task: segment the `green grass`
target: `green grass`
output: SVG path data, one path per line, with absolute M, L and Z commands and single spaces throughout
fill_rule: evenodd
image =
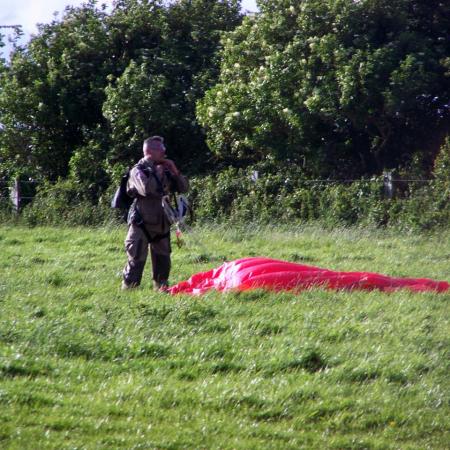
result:
M 0 449 L 130 448 L 140 449 L 222 448 L 231 449 L 446 449 L 450 441 L 449 424 L 449 306 L 450 294 L 419 293 L 343 292 L 312 290 L 299 294 L 255 292 L 225 294 L 211 293 L 199 298 L 153 294 L 147 268 L 141 289 L 120 292 L 120 274 L 125 258 L 123 249 L 124 229 L 2 228 L 0 234 Z M 369 270 L 397 276 L 425 277 L 450 280 L 450 230 L 433 235 L 396 235 L 391 232 L 351 229 L 328 231 L 312 228 L 236 228 L 228 227 L 196 228 L 184 249 L 174 249 L 172 283 L 189 277 L 192 273 L 220 265 L 223 260 L 255 255 L 275 257 L 340 270 Z

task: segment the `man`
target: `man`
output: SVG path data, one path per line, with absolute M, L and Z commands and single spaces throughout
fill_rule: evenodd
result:
M 129 213 L 128 220 L 129 229 L 125 242 L 125 246 L 128 260 L 123 272 L 122 290 L 139 286 L 148 254 L 148 247 L 150 246 L 153 274 L 154 290 L 167 291 L 171 264 L 170 225 L 162 206 L 162 197 L 172 192 L 186 193 L 188 189 L 188 181 L 180 172 L 173 161 L 166 159 L 166 151 L 163 138 L 159 136 L 154 136 L 145 140 L 143 144 L 143 151 L 144 157 L 131 169 L 126 192 L 135 199 Z

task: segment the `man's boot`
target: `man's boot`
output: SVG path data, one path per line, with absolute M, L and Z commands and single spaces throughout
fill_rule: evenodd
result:
M 123 271 L 122 290 L 132 289 L 139 286 L 142 278 L 142 274 L 144 270 L 145 261 L 136 260 L 129 256 L 128 261 Z
M 139 286 L 138 283 L 127 283 L 123 280 L 121 285 L 121 289 L 123 290 L 127 290 L 137 288 Z
M 153 277 L 154 283 L 154 290 L 161 292 L 168 292 L 169 285 L 168 280 L 170 272 L 171 262 L 170 255 L 166 255 L 156 254 L 152 252 Z
M 154 291 L 156 291 L 162 293 L 168 293 L 169 288 L 169 284 L 168 281 L 153 281 L 153 285 Z

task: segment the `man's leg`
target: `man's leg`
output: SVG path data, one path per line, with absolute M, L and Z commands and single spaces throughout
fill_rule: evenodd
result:
M 170 237 L 168 237 L 157 241 L 150 244 L 151 252 L 154 287 L 158 290 L 166 290 L 168 286 L 171 266 L 171 259 L 170 254 L 171 252 Z
M 125 247 L 128 260 L 123 272 L 123 279 L 122 288 L 125 289 L 139 286 L 141 282 L 143 272 L 148 253 L 148 242 L 146 237 L 141 228 L 134 225 L 130 225 L 125 242 Z

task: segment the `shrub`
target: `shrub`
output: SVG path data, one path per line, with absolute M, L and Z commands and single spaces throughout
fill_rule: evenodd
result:
M 41 186 L 33 202 L 24 209 L 22 215 L 22 220 L 26 223 L 33 226 L 40 224 L 65 225 L 101 225 L 116 220 L 116 216 L 112 210 L 99 202 L 98 204 L 94 204 L 86 198 L 86 194 L 75 181 L 71 179 L 61 180 L 54 184 L 47 183 Z
M 390 226 L 406 230 L 429 229 L 449 224 L 448 177 L 440 175 L 443 180 L 438 179 L 422 186 L 410 187 L 410 197 L 402 199 L 385 199 L 383 193 L 383 179 L 378 177 L 367 180 L 358 180 L 351 183 L 317 182 L 303 178 L 300 173 L 266 174 L 255 181 L 251 181 L 252 168 L 244 169 L 231 168 L 217 174 L 192 180 L 191 197 L 197 221 L 207 221 L 213 219 L 224 220 L 271 223 L 291 221 L 302 222 L 317 220 L 326 226 L 358 225 L 373 226 Z
M 305 177 L 300 167 L 293 165 L 281 169 L 262 165 L 244 168 L 230 167 L 213 175 L 192 178 L 189 196 L 194 210 L 194 219 L 200 222 L 216 220 L 240 223 L 256 222 L 276 224 L 280 223 L 316 221 L 327 227 L 356 225 L 371 226 L 389 226 L 404 230 L 424 230 L 446 226 L 450 223 L 450 138 L 447 138 L 435 161 L 434 170 L 434 179 L 426 183 L 409 183 L 409 197 L 389 199 L 384 197 L 382 177 L 343 183 L 311 180 Z M 114 182 L 97 198 L 92 198 L 92 192 L 72 177 L 53 184 L 47 183 L 40 187 L 34 201 L 23 210 L 22 219 L 30 225 L 45 224 L 68 225 L 97 225 L 120 221 L 120 214 L 110 208 L 110 200 L 116 187 Z M 11 217 L 11 208 L 4 205 L 1 209 L 0 220 L 5 221 L 6 216 Z M 110 174 L 113 180 L 117 180 L 123 171 L 122 166 Z M 253 175 L 255 170 L 260 172 L 256 180 Z

